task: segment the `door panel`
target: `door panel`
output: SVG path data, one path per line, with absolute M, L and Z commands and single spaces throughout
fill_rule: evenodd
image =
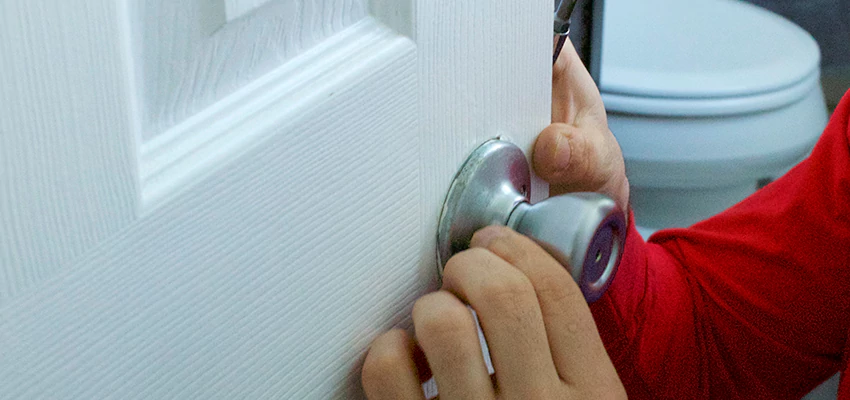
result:
M 28 41 L 56 41 L 52 63 L 34 46 L 0 38 L 0 55 L 16 49 L 26 56 L 6 63 L 24 78 L 29 69 L 42 80 L 69 68 L 80 82 L 41 92 L 35 80 L 3 78 L 0 99 L 10 103 L 34 89 L 41 97 L 26 106 L 47 108 L 48 125 L 33 117 L 35 110 L 3 123 L 3 191 L 0 195 L 3 223 L 1 248 L 4 276 L 37 276 L 0 299 L 0 394 L 5 398 L 360 398 L 358 369 L 368 342 L 386 328 L 406 325 L 414 298 L 435 287 L 434 240 L 436 221 L 446 188 L 468 153 L 487 138 L 506 135 L 526 149 L 549 120 L 551 1 L 423 1 L 401 5 L 381 0 L 370 3 L 370 14 L 321 37 L 314 44 L 213 101 L 156 130 L 144 122 L 146 105 L 145 76 L 138 33 L 125 27 L 138 8 L 160 2 L 92 2 L 67 5 L 79 9 L 77 24 L 66 29 L 60 22 L 71 10 L 32 6 L 21 0 L 3 3 L 20 22 L 4 29 Z M 113 34 L 83 36 L 84 53 L 58 38 L 75 28 L 94 27 Z M 298 2 L 271 0 L 225 23 L 250 23 L 260 13 Z M 53 215 L 43 217 L 33 210 L 86 211 L 67 225 Z M 82 114 L 60 106 L 82 96 L 99 111 Z M 53 268 L 39 275 L 41 251 L 55 251 Z M 32 26 L 34 17 L 60 26 L 44 32 Z M 71 184 L 57 188 L 52 178 L 63 171 Z M 52 160 L 49 152 L 67 152 L 70 143 L 74 155 Z M 111 160 L 111 164 L 92 166 L 86 157 Z M 74 185 L 82 185 L 87 197 L 75 197 Z M 102 91 L 83 90 L 88 83 L 107 87 Z M 82 58 L 106 58 L 100 64 L 86 64 Z M 100 198 L 112 199 L 111 208 L 96 202 Z M 222 75 L 238 75 L 227 66 Z M 98 234 L 85 234 L 99 223 Z M 332 2 L 304 1 L 305 6 Z
M 0 1 L 0 154 L 0 306 L 7 304 L 11 298 L 37 286 L 89 250 L 132 222 L 136 211 L 136 196 L 133 130 L 128 114 L 130 99 L 124 86 L 129 78 L 122 59 L 121 31 L 115 21 L 117 2 L 105 0 L 93 2 L 80 1 L 55 2 L 48 7 L 40 2 L 20 1 Z
M 355 362 L 376 331 L 398 320 L 399 305 L 422 290 L 418 265 L 419 235 L 418 206 L 418 175 L 415 121 L 416 100 L 399 98 L 400 89 L 413 90 L 415 86 L 408 69 L 389 68 L 382 62 L 369 74 L 275 136 L 136 223 L 74 265 L 71 270 L 0 313 L 0 331 L 6 333 L 0 385 L 11 397 L 114 398 L 328 398 L 356 382 Z M 345 132 L 371 132 L 376 143 Z M 297 141 L 285 133 L 299 132 L 311 140 Z M 329 109 L 336 110 L 332 118 L 319 118 Z
M 368 91 L 349 94 L 339 105 L 342 109 L 327 108 L 323 103 L 339 96 L 351 85 L 378 70 L 382 73 L 404 70 L 409 82 L 392 89 L 391 94 L 403 98 L 401 104 L 415 103 L 416 99 L 407 94 L 417 92 L 415 65 L 415 47 L 409 39 L 398 35 L 371 18 L 366 18 L 323 42 L 272 72 L 252 82 L 226 98 L 152 139 L 142 141 L 140 148 L 141 211 L 143 215 L 168 201 L 216 169 L 230 164 L 241 154 L 275 136 L 295 144 L 307 144 L 314 139 L 289 125 L 303 120 L 308 112 L 316 123 L 338 118 L 349 108 L 355 110 L 359 103 L 376 95 Z M 390 136 L 405 135 L 416 140 L 415 108 L 405 116 L 411 121 L 399 132 L 390 133 L 337 131 L 334 136 L 347 135 L 360 138 L 364 145 L 380 143 Z M 391 123 L 395 115 L 389 109 L 387 116 L 375 115 L 374 124 Z M 329 149 L 317 148 L 297 156 L 304 161 Z M 374 86 L 386 84 L 375 77 Z
M 127 26 L 130 30 L 135 65 L 140 81 L 137 91 L 141 100 L 142 139 L 147 140 L 153 138 L 217 101 L 221 100 L 285 63 L 368 16 L 368 0 L 189 0 L 183 1 L 161 0 L 129 1 Z

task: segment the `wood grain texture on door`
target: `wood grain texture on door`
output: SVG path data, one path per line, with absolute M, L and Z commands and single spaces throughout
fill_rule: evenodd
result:
M 6 304 L 15 296 L 35 287 L 93 247 L 129 225 L 135 217 L 137 205 L 135 178 L 139 166 L 134 162 L 135 142 L 131 135 L 133 124 L 127 113 L 133 105 L 125 85 L 129 78 L 122 55 L 121 28 L 116 22 L 117 2 L 103 0 L 95 2 L 76 1 L 58 2 L 48 6 L 41 3 L 22 1 L 0 1 L 0 146 L 0 301 L 0 305 Z
M 137 90 L 141 103 L 142 140 L 149 140 L 227 96 L 346 28 L 368 16 L 368 0 L 194 0 L 190 1 L 148 0 L 130 3 L 128 16 L 132 39 L 138 85 Z
M 537 133 L 548 124 L 550 108 L 551 0 L 443 1 L 272 0 L 231 21 L 199 6 L 210 2 L 74 0 L 49 5 L 25 0 L 0 2 L 0 14 L 9 21 L 0 26 L 0 174 L 0 291 L 0 398 L 360 398 L 359 369 L 368 342 L 391 326 L 406 326 L 414 299 L 437 286 L 434 245 L 436 220 L 449 182 L 470 151 L 489 138 L 504 136 L 529 150 Z
M 246 15 L 272 0 L 223 0 L 224 4 L 226 20 L 229 22 Z

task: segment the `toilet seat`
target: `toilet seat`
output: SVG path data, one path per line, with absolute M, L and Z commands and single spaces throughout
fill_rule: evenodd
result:
M 739 114 L 745 114 L 781 108 L 789 105 L 799 100 L 818 87 L 820 83 L 819 69 L 815 69 L 809 76 L 791 86 L 770 92 L 718 98 L 694 98 L 688 99 L 669 97 L 649 97 L 603 92 L 602 95 L 604 104 L 609 111 L 615 111 L 640 115 L 664 115 L 674 117 L 698 117 L 729 116 Z
M 629 0 L 607 0 L 605 9 L 600 80 L 600 90 L 608 110 L 628 114 L 678 116 L 714 116 L 750 113 L 783 107 L 804 97 L 819 84 L 820 51 L 814 39 L 805 31 L 781 17 L 755 6 L 735 0 L 646 0 L 637 2 Z

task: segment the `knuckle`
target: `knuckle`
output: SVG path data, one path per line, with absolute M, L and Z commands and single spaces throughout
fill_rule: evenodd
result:
M 502 313 L 511 314 L 515 314 L 524 310 L 528 304 L 530 299 L 534 297 L 534 289 L 527 277 L 517 271 L 517 273 L 505 274 L 507 273 L 495 274 L 482 281 L 479 288 L 480 300 L 490 308 L 495 309 Z
M 465 331 L 474 325 L 470 311 L 461 303 L 455 299 L 445 298 L 453 295 L 443 292 L 437 292 L 423 297 L 416 301 L 413 310 L 413 317 L 416 333 L 420 340 L 426 340 L 434 338 L 456 337 L 458 333 Z
M 453 270 L 462 268 L 470 263 L 479 261 L 482 256 L 483 249 L 477 248 L 471 248 L 455 254 L 447 261 L 444 270 L 444 274 L 449 274 Z
M 510 232 L 493 239 L 487 247 L 490 251 L 514 266 L 530 278 L 545 272 L 546 268 L 539 268 L 553 262 L 557 263 L 550 254 L 530 238 L 506 228 Z
M 531 399 L 560 399 L 567 398 L 567 394 L 565 388 L 559 385 L 554 385 L 548 382 L 543 382 L 537 381 L 537 383 L 533 382 L 529 382 L 529 386 L 523 397 Z
M 593 144 L 595 156 L 593 167 L 597 170 L 596 177 L 599 182 L 606 182 L 612 179 L 615 175 L 616 170 L 623 165 L 621 158 L 621 151 L 617 142 L 610 130 L 606 130 L 603 135 L 595 136 Z
M 514 233 L 508 227 L 503 229 L 510 231 L 510 233 L 507 232 L 493 239 L 487 246 L 490 251 L 509 262 L 513 263 L 520 260 L 525 260 L 531 258 L 531 255 L 527 247 L 531 243 L 525 243 L 522 236 Z
M 607 384 L 597 383 L 595 388 L 581 391 L 582 394 L 577 398 L 588 398 L 604 400 L 623 400 L 627 399 L 627 394 L 622 385 L 617 380 L 616 384 Z
M 399 330 L 393 330 L 376 339 L 369 351 L 363 365 L 362 378 L 363 382 L 370 382 L 379 381 L 388 375 L 406 367 L 409 363 L 409 357 L 405 347 L 407 339 L 407 334 Z
M 464 263 L 481 263 L 485 264 L 489 263 L 493 255 L 488 249 L 480 248 L 476 247 L 474 248 L 470 248 L 458 254 L 460 256 L 458 261 Z
M 558 177 L 563 171 L 555 162 L 555 153 L 557 152 L 559 143 L 563 140 L 566 140 L 565 136 L 572 135 L 572 130 L 570 126 L 562 123 L 553 123 L 544 129 L 539 135 L 533 148 L 532 158 L 536 172 L 544 177 L 553 178 Z
M 572 277 L 565 273 L 561 274 L 547 273 L 535 282 L 535 290 L 539 298 L 544 298 L 553 303 L 561 305 L 567 305 L 575 303 L 584 303 L 584 297 L 576 284 L 572 281 Z
M 609 159 L 607 148 L 601 136 L 589 131 L 590 127 L 580 131 L 572 127 L 561 131 L 561 141 L 565 141 L 569 147 L 571 155 L 568 165 L 560 168 L 553 166 L 543 165 L 547 175 L 561 184 L 570 185 L 575 190 L 594 190 L 607 180 L 611 173 L 612 164 Z
M 592 187 L 599 179 L 599 175 L 604 175 L 605 163 L 601 161 L 599 153 L 600 149 L 595 145 L 594 141 L 584 138 L 580 139 L 574 138 L 571 142 L 572 147 L 578 155 L 578 161 L 573 165 L 574 169 L 572 172 L 577 180 Z
M 616 371 L 610 362 L 597 362 L 596 365 L 588 365 L 588 369 L 582 375 L 582 377 L 571 385 L 573 390 L 579 394 L 578 398 L 587 398 L 613 400 L 622 400 L 627 398 L 627 393 Z M 598 361 L 603 359 L 607 361 L 607 358 L 599 358 Z
M 385 376 L 391 372 L 397 369 L 396 359 L 385 353 L 379 355 L 370 353 L 367 357 L 362 370 L 362 379 L 364 383 L 379 381 Z

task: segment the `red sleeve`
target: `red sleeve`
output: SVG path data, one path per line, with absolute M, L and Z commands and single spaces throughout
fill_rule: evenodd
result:
M 674 229 L 658 232 L 646 244 L 631 226 L 618 275 L 606 295 L 591 306 L 603 339 L 631 398 L 749 398 L 798 398 L 841 368 L 850 322 L 850 149 L 848 121 L 850 114 L 850 95 L 848 91 L 810 157 L 780 179 L 725 212 L 687 229 Z

